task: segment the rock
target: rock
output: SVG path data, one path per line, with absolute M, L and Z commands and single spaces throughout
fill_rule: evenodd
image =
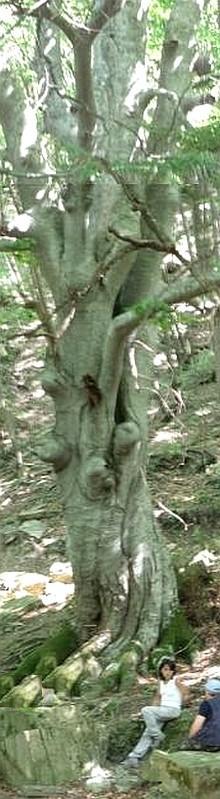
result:
M 26 572 L 20 574 L 19 578 L 17 583 L 20 588 L 26 591 L 31 594 L 39 594 L 46 589 L 47 585 L 48 585 L 49 579 L 46 575 L 40 573 L 34 572 Z
M 28 521 L 26 521 L 21 524 L 19 530 L 25 534 L 38 540 L 42 540 L 41 539 L 44 535 L 47 529 L 47 526 L 45 522 L 40 521 L 37 519 L 31 519 Z
M 56 707 L 44 707 L 23 711 L 5 708 L 4 713 L 0 713 L 0 772 L 2 777 L 10 786 L 23 789 L 23 786 L 62 786 L 79 779 L 88 764 L 93 765 L 104 760 L 107 746 L 107 733 L 104 724 L 97 723 L 94 714 L 85 713 L 85 709 L 79 705 L 70 704 Z M 88 778 L 94 776 L 91 770 L 87 770 Z
M 58 698 L 53 689 L 43 689 L 43 697 L 40 702 L 39 706 L 51 707 L 55 705 L 57 705 L 61 703 L 60 699 Z
M 135 770 L 129 769 L 120 764 L 114 767 L 113 774 L 113 778 L 114 786 L 118 792 L 129 793 L 133 789 L 143 784 L 144 780 L 141 774 L 139 769 Z M 147 795 L 143 794 L 143 799 L 147 799 Z M 135 792 L 134 795 L 135 798 Z
M 110 771 L 102 768 L 99 764 L 93 764 L 90 770 L 90 775 L 85 782 L 86 788 L 94 793 L 104 792 L 102 791 L 110 790 L 112 783 L 112 776 Z
M 58 581 L 65 583 L 72 583 L 73 581 L 73 576 L 72 567 L 70 562 L 55 561 L 50 567 L 49 572 L 50 575 Z
M 17 539 L 18 535 L 18 531 L 14 525 L 10 524 L 5 527 L 2 531 L 2 536 L 4 543 L 5 546 L 7 546 L 14 542 Z
M 65 604 L 74 594 L 74 583 L 63 583 L 59 581 L 55 581 L 57 582 L 52 582 L 48 583 L 44 593 L 41 598 L 42 604 L 46 607 L 56 604 Z
M 42 688 L 40 679 L 34 675 L 29 676 L 31 677 L 26 677 L 19 685 L 12 688 L 0 701 L 1 706 L 18 708 L 21 707 L 25 708 L 34 704 L 41 698 L 42 694 Z
M 21 591 L 35 594 L 39 594 L 42 592 L 49 581 L 48 577 L 40 573 L 34 572 L 10 571 L 12 572 L 0 572 L 0 580 L 3 587 L 4 585 L 4 589 L 10 592 Z
M 150 780 L 161 782 L 168 795 L 179 796 L 183 799 L 191 799 L 191 797 L 202 799 L 219 799 L 220 773 L 220 753 L 196 752 L 185 751 L 175 752 L 171 754 L 156 750 L 152 755 L 148 761 L 141 766 L 141 774 Z

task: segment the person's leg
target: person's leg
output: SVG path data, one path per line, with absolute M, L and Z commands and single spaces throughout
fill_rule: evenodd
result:
M 134 748 L 129 754 L 125 762 L 137 761 L 143 758 L 145 754 L 160 743 L 163 738 L 163 733 L 161 732 L 161 728 L 164 722 L 178 717 L 181 712 L 173 708 L 164 708 L 156 705 L 154 706 L 147 706 L 143 708 L 142 713 L 146 726 L 146 728 L 138 742 Z
M 143 708 L 143 715 L 146 726 L 153 745 L 154 747 L 158 745 L 163 739 L 164 735 L 162 731 L 163 724 L 167 721 L 177 718 L 180 714 L 180 710 L 172 707 L 152 706 Z

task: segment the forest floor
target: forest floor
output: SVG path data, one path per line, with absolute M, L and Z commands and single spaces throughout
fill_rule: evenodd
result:
M 202 598 L 195 593 L 182 598 L 190 622 L 194 625 L 196 642 L 194 657 L 189 665 L 179 653 L 179 667 L 192 690 L 192 698 L 197 695 L 201 680 L 220 669 L 220 643 L 219 632 L 220 610 L 220 491 L 220 412 L 219 389 L 216 384 L 211 351 L 207 347 L 207 336 L 204 350 L 198 349 L 196 335 L 192 357 L 181 370 L 180 386 L 173 392 L 168 370 L 164 367 L 165 359 L 158 360 L 155 373 L 155 387 L 150 418 L 150 452 L 148 474 L 151 485 L 155 514 L 158 519 L 177 571 L 182 576 L 192 561 L 202 563 L 211 580 L 206 579 Z M 43 366 L 44 338 L 25 339 L 21 336 L 12 338 L 9 347 L 1 349 L 3 389 L 2 388 L 0 475 L 0 631 L 2 642 L 0 656 L 0 674 L 8 667 L 8 642 L 14 625 L 26 629 L 35 617 L 42 618 L 42 630 L 47 616 L 59 618 L 74 594 L 74 578 L 66 549 L 66 538 L 61 505 L 52 469 L 38 460 L 37 447 L 53 424 L 53 407 L 41 388 L 41 370 Z M 135 786 L 125 793 L 117 791 L 117 799 L 142 799 L 159 796 L 146 786 Z M 92 799 L 93 795 L 79 785 L 58 796 L 70 799 Z M 14 799 L 20 795 L 1 786 L 0 799 Z M 99 796 L 111 799 L 115 795 L 114 791 L 107 791 Z M 138 677 L 139 682 L 143 684 L 144 678 Z

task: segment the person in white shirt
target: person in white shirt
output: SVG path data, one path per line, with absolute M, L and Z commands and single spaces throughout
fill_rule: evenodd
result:
M 149 753 L 162 742 L 164 735 L 162 731 L 163 724 L 170 720 L 178 718 L 181 712 L 182 702 L 187 692 L 185 687 L 176 674 L 176 667 L 175 660 L 169 657 L 163 657 L 158 666 L 158 687 L 153 706 L 145 706 L 142 711 L 142 715 L 145 722 L 146 728 L 136 746 L 129 754 L 127 758 L 123 761 L 123 765 L 128 766 L 137 766 L 141 759 L 148 753 Z

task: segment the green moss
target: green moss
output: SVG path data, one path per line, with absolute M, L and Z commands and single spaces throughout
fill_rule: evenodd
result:
M 162 748 L 168 751 L 177 751 L 186 738 L 188 734 L 191 724 L 195 715 L 191 710 L 185 708 L 182 712 L 179 718 L 173 721 L 168 722 L 164 727 L 165 737 Z
M 13 675 L 7 674 L 0 676 L 0 699 L 12 689 L 14 685 L 14 680 L 12 676 Z
M 144 728 L 144 723 L 140 720 L 133 720 L 124 718 L 121 720 L 114 721 L 110 730 L 108 744 L 107 758 L 116 762 L 118 762 L 126 756 L 136 744 L 140 737 Z
M 58 664 L 57 663 L 57 659 L 55 655 L 53 654 L 45 654 L 47 655 L 43 655 L 37 665 L 36 670 L 36 674 L 40 676 L 43 680 L 45 678 L 47 674 L 48 674 L 55 669 Z
M 56 665 L 61 663 L 77 648 L 77 641 L 75 632 L 69 624 L 64 624 L 54 636 L 49 637 L 47 642 L 37 647 L 25 657 L 17 668 L 14 675 L 15 682 L 18 683 L 25 677 L 33 673 L 37 673 L 44 676 L 51 671 L 50 664 L 50 658 L 53 658 Z M 46 664 L 48 661 L 48 671 L 45 671 Z M 40 673 L 42 668 L 44 669 L 44 675 Z
M 182 439 L 177 441 L 171 441 L 161 442 L 158 444 L 154 444 L 149 460 L 149 471 L 153 473 L 159 470 L 164 470 L 172 468 L 177 467 L 183 462 L 184 447 Z
M 120 671 L 120 661 L 113 661 L 104 669 L 100 678 L 100 683 L 102 687 L 102 691 L 103 693 L 114 690 L 118 690 Z
M 186 390 L 204 383 L 210 382 L 215 379 L 215 357 L 214 353 L 210 350 L 205 350 L 205 349 L 192 357 L 188 366 L 179 370 L 179 376 L 182 387 Z
M 42 688 L 40 679 L 35 675 L 31 675 L 30 677 L 26 677 L 18 686 L 14 686 L 0 701 L 0 706 L 12 708 L 24 708 L 37 703 L 42 696 Z
M 120 673 L 120 688 L 125 691 L 129 691 L 136 683 L 137 667 L 139 656 L 138 652 L 134 649 L 131 649 L 123 654 L 121 658 Z
M 213 575 L 209 573 L 203 563 L 196 563 L 188 566 L 180 571 L 177 571 L 177 579 L 179 599 L 184 608 L 187 618 L 193 624 L 197 625 L 208 621 L 213 612 L 212 607 L 210 607 L 208 592 L 209 586 L 213 584 Z
M 182 608 L 178 608 L 173 615 L 169 624 L 164 630 L 160 642 L 160 646 L 163 647 L 171 646 L 176 656 L 179 655 L 188 662 L 191 663 L 193 655 L 198 647 L 199 640 L 195 630 L 188 621 L 184 611 Z

